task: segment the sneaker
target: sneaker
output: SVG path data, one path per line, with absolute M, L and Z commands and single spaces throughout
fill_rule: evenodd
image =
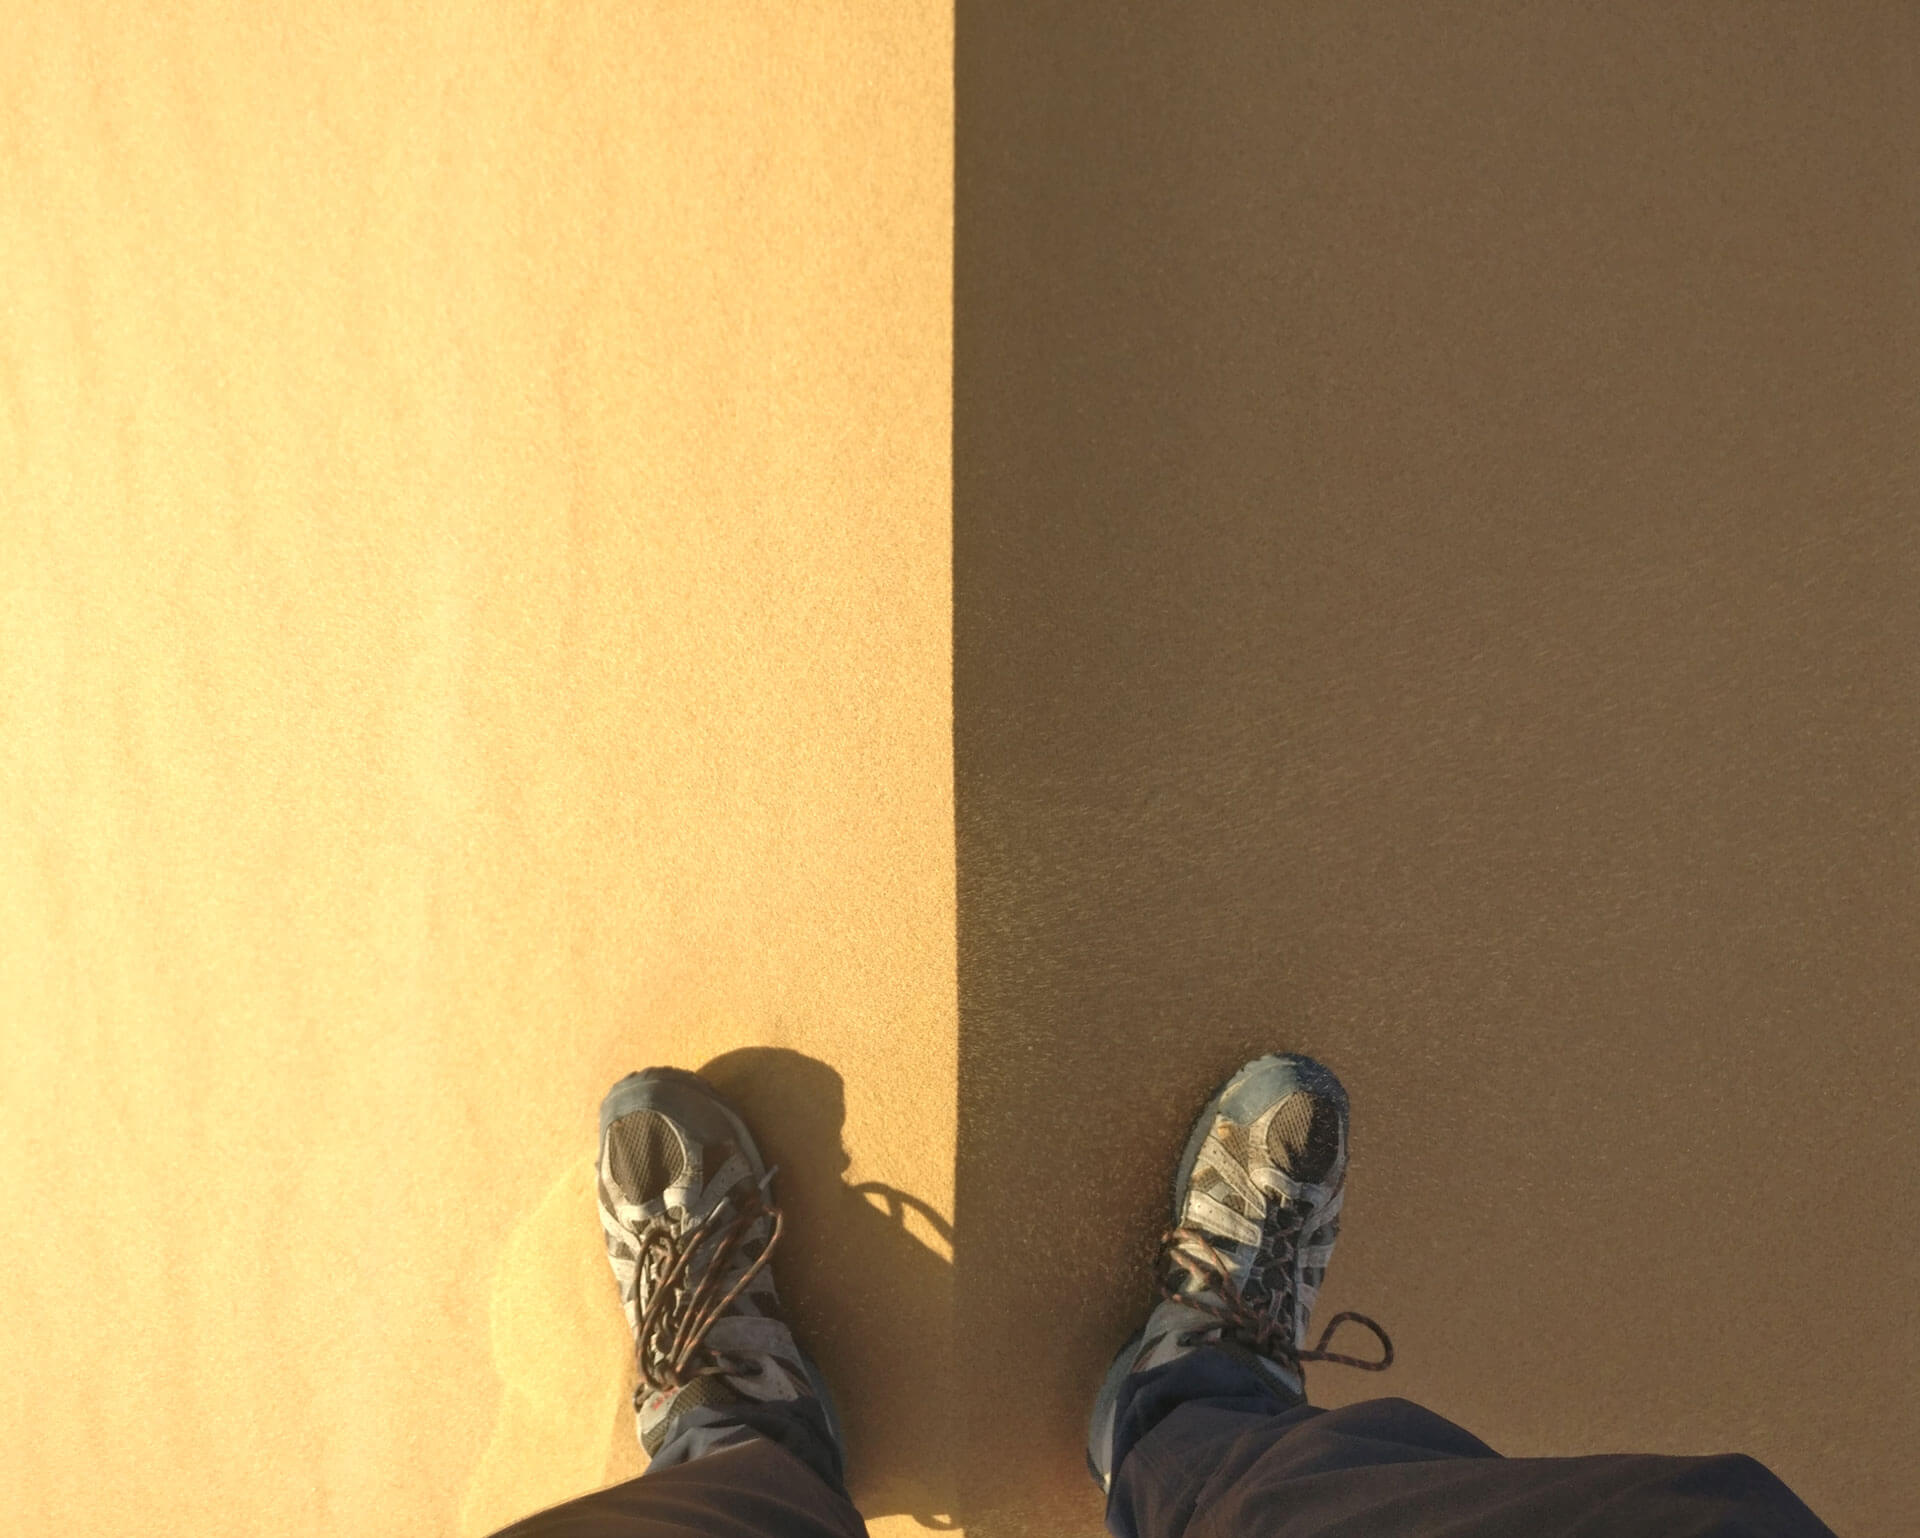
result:
M 812 1397 L 820 1401 L 845 1467 L 845 1446 L 840 1421 L 822 1374 L 792 1337 L 768 1265 L 783 1230 L 783 1217 L 768 1199 L 774 1170 L 767 1170 L 746 1124 L 705 1079 L 684 1070 L 656 1066 L 628 1076 L 615 1085 L 601 1104 L 597 1199 L 609 1257 L 635 1344 L 640 1379 L 633 1398 L 639 1442 L 650 1457 L 659 1451 L 677 1418 L 692 1408 Z
M 1114 1472 L 1110 1459 L 1119 1394 L 1125 1379 L 1204 1349 L 1218 1350 L 1249 1363 L 1271 1380 L 1277 1395 L 1295 1404 L 1306 1403 L 1303 1360 L 1323 1360 L 1378 1371 L 1392 1364 L 1392 1343 L 1376 1323 L 1359 1314 L 1341 1313 L 1330 1322 L 1315 1349 L 1307 1349 L 1308 1323 L 1337 1239 L 1347 1166 L 1349 1108 L 1345 1090 L 1332 1071 L 1305 1055 L 1287 1054 L 1258 1058 L 1235 1073 L 1203 1108 L 1192 1130 L 1173 1182 L 1173 1227 L 1161 1237 L 1160 1284 L 1163 1299 L 1115 1356 L 1099 1391 L 1090 1424 L 1087 1463 L 1097 1485 L 1110 1493 Z M 1324 1350 L 1336 1327 L 1350 1318 L 1373 1330 L 1385 1351 L 1381 1361 L 1365 1361 Z

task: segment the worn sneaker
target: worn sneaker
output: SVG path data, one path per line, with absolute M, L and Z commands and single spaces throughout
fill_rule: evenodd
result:
M 1160 1289 L 1164 1298 L 1115 1356 L 1097 1396 L 1090 1425 L 1087 1462 L 1096 1483 L 1110 1493 L 1113 1477 L 1111 1450 L 1120 1387 L 1127 1378 L 1203 1349 L 1218 1349 L 1247 1362 L 1270 1377 L 1281 1397 L 1305 1403 L 1304 1360 L 1321 1360 L 1382 1371 L 1392 1363 L 1392 1343 L 1376 1323 L 1357 1313 L 1341 1313 L 1330 1322 L 1315 1349 L 1306 1349 L 1309 1319 L 1336 1242 L 1347 1166 L 1349 1106 L 1344 1088 L 1328 1068 L 1298 1053 L 1259 1058 L 1237 1071 L 1202 1108 L 1173 1179 L 1174 1226 L 1162 1236 Z M 1381 1361 L 1365 1361 L 1324 1350 L 1336 1327 L 1350 1318 L 1373 1330 L 1385 1350 Z
M 813 1397 L 821 1403 L 845 1467 L 842 1427 L 823 1376 L 789 1331 L 768 1264 L 782 1233 L 783 1217 L 767 1198 L 774 1171 L 766 1168 L 745 1123 L 706 1080 L 684 1070 L 656 1066 L 628 1076 L 614 1086 L 601 1106 L 597 1196 L 609 1257 L 635 1343 L 640 1379 L 633 1398 L 639 1442 L 650 1457 L 662 1447 L 676 1418 L 695 1407 Z

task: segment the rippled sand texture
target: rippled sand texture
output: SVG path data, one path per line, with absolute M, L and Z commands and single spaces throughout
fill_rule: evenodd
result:
M 471 1534 L 638 1470 L 621 1319 L 586 1181 L 600 1094 L 629 1069 L 780 1047 L 843 1083 L 845 1161 L 781 1175 L 788 1199 L 823 1216 L 782 1243 L 795 1308 L 834 1321 L 818 1349 L 850 1409 L 856 1484 L 882 1532 L 944 1509 L 942 1456 L 873 1298 L 810 1295 L 842 1278 L 828 1243 L 861 1224 L 835 1193 L 875 1181 L 952 1216 L 955 1006 L 950 701 L 951 12 L 938 6 L 375 5 L 13 7 L 0 51 L 0 715 L 0 1020 L 0 1217 L 16 1239 L 0 1291 L 0 1500 L 16 1533 Z M 868 1233 L 869 1290 L 919 1277 L 931 1327 L 913 1346 L 944 1377 L 949 1265 L 896 1221 L 897 1244 Z

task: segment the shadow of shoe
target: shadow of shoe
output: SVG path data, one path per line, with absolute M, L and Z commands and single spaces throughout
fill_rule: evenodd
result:
M 928 1529 L 957 1527 L 950 1457 L 953 1444 L 952 1225 L 921 1198 L 880 1181 L 845 1182 L 851 1161 L 843 1146 L 844 1090 L 840 1074 L 824 1062 L 784 1048 L 749 1048 L 727 1053 L 696 1070 L 743 1114 L 769 1166 L 779 1166 L 773 1190 L 787 1223 L 773 1267 L 779 1292 L 796 1336 L 828 1377 L 846 1434 L 849 1494 L 869 1520 L 904 1514 Z
M 639 1463 L 623 1374 L 630 1372 L 632 1345 L 609 1269 L 597 1214 L 596 1151 L 588 1151 L 567 1167 L 512 1232 L 494 1272 L 490 1298 L 490 1346 L 502 1391 L 491 1434 L 461 1500 L 458 1529 L 464 1538 L 491 1533 L 510 1522 L 640 1471 L 608 1473 L 619 1461 L 619 1421 Z

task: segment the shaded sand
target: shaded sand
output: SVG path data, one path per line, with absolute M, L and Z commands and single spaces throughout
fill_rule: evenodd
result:
M 1841 7 L 1163 7 L 1102 24 L 1100 6 L 965 4 L 956 36 L 955 715 L 961 1036 L 957 1219 L 968 1436 L 959 1503 L 976 1538 L 1051 1538 L 1100 1530 L 1082 1447 L 1091 1389 L 1154 1295 L 1150 1264 L 1188 1124 L 1221 1078 L 1254 1054 L 1300 1049 L 1335 1067 L 1352 1095 L 1352 1179 L 1319 1317 L 1358 1309 L 1387 1328 L 1397 1359 L 1385 1374 L 1310 1366 L 1314 1404 L 1404 1396 L 1512 1455 L 1743 1451 L 1765 1462 L 1845 1538 L 1905 1538 L 1919 1506 L 1920 1070 L 1912 1003 L 1920 988 L 1920 314 L 1912 258 L 1920 243 L 1920 9 L 1881 2 Z M 1349 1324 L 1332 1347 L 1366 1356 L 1372 1338 Z

